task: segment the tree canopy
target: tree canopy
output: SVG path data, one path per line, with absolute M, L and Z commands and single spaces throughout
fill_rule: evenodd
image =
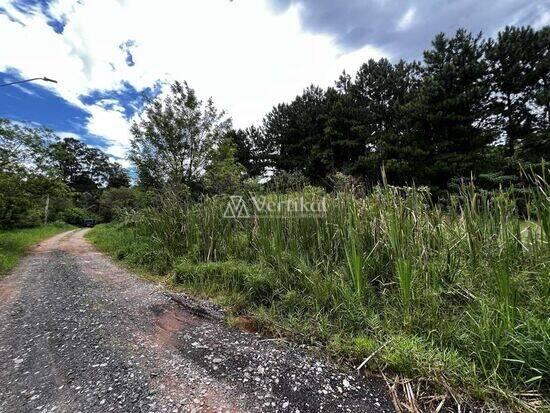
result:
M 212 148 L 216 147 L 232 125 L 223 112 L 217 110 L 211 98 L 204 102 L 198 99 L 194 90 L 186 83 L 175 82 L 170 88 L 170 93 L 164 97 L 158 97 L 150 101 L 143 110 L 139 121 L 134 123 L 132 130 L 133 138 L 131 143 L 130 158 L 137 168 L 140 185 L 146 188 L 159 189 L 169 187 L 179 190 L 197 185 L 206 168 Z
M 4 119 L 0 119 L 0 228 L 26 227 L 38 225 L 47 220 L 66 219 L 68 214 L 72 216 L 89 217 L 99 210 L 99 199 L 103 191 L 108 188 L 126 187 L 130 185 L 130 179 L 124 168 L 119 164 L 113 161 L 100 149 L 91 147 L 76 139 L 71 138 L 61 139 L 50 130 L 27 126 Z
M 331 187 L 331 176 L 337 173 L 349 174 L 366 182 L 374 183 L 380 180 L 382 167 L 391 183 L 428 185 L 434 189 L 448 189 L 457 180 L 467 178 L 518 176 L 518 163 L 535 163 L 550 156 L 550 49 L 550 28 L 507 27 L 493 39 L 485 39 L 460 28 L 453 36 L 438 33 L 421 62 L 369 60 L 352 76 L 344 72 L 334 86 L 325 89 L 312 85 L 290 102 L 277 105 L 265 117 L 261 126 L 233 132 L 239 151 L 240 162 L 255 174 L 301 173 L 311 183 Z

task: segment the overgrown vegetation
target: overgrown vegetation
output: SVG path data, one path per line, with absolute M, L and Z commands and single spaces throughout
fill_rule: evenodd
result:
M 210 101 L 201 102 L 187 84 L 173 83 L 170 93 L 149 101 L 134 127 L 131 157 L 138 172 L 138 187 L 151 195 L 146 206 L 118 214 L 120 223 L 95 229 L 90 236 L 99 246 L 134 267 L 165 275 L 176 286 L 226 303 L 236 315 L 253 315 L 256 324 L 270 332 L 320 346 L 375 369 L 388 369 L 413 378 L 426 380 L 434 390 L 447 394 L 447 406 L 469 400 L 527 411 L 548 404 L 549 322 L 549 196 L 547 155 L 550 114 L 548 102 L 548 26 L 538 30 L 508 27 L 491 41 L 459 29 L 453 37 L 438 34 L 421 62 L 368 61 L 353 78 L 344 73 L 334 88 L 310 87 L 290 103 L 276 106 L 258 127 L 235 131 Z M 227 219 L 228 195 L 261 195 L 276 206 L 300 199 L 326 198 L 324 214 L 265 215 Z M 432 398 L 434 411 L 442 398 Z
M 10 230 L 0 230 L 0 279 L 7 271 L 16 266 L 20 259 L 24 254 L 26 249 L 42 240 L 68 230 L 72 227 L 63 223 L 57 223 L 51 225 L 28 229 Z
M 166 199 L 160 208 L 143 210 L 129 215 L 118 225 L 97 228 L 90 236 L 100 247 L 132 265 L 158 273 L 169 274 L 172 282 L 196 293 L 221 300 L 232 307 L 235 314 L 254 314 L 264 328 L 311 343 L 321 343 L 337 354 L 362 360 L 373 354 L 367 366 L 375 369 L 384 367 L 411 377 L 428 379 L 434 385 L 450 389 L 458 397 L 509 404 L 527 410 L 531 401 L 549 390 L 550 306 L 548 300 L 550 289 L 550 187 L 544 175 L 532 175 L 534 190 L 524 193 L 520 203 L 516 194 L 510 190 L 479 191 L 472 185 L 463 186 L 458 194 L 451 196 L 446 207 L 432 203 L 428 189 L 378 186 L 362 198 L 348 192 L 325 194 L 321 189 L 309 187 L 300 192 L 267 195 L 276 202 L 297 198 L 326 196 L 326 214 L 319 216 L 236 219 L 223 218 L 228 199 L 213 196 L 199 203 L 182 204 L 178 201 Z
M 85 216 L 118 221 L 114 225 L 98 227 L 89 234 L 94 243 L 130 265 L 162 275 L 178 287 L 225 302 L 236 315 L 252 315 L 261 328 L 325 348 L 374 369 L 385 369 L 428 382 L 431 388 L 445 393 L 447 406 L 465 401 L 525 410 L 549 407 L 550 281 L 550 194 L 548 169 L 550 117 L 550 27 L 507 27 L 492 41 L 459 29 L 454 36 L 437 35 L 422 62 L 367 61 L 353 77 L 344 73 L 332 88 L 309 87 L 291 102 L 275 106 L 260 126 L 238 131 L 210 99 L 202 101 L 187 83 L 174 82 L 166 93 L 147 99 L 133 126 L 129 157 L 138 176 L 132 189 L 127 174 L 104 154 L 73 139 L 60 140 L 47 131 L 25 128 L 0 120 L 0 227 L 32 226 L 44 220 L 47 201 L 51 215 L 78 224 Z M 325 197 L 323 213 L 227 218 L 228 195 L 263 195 L 268 202 L 279 205 L 300 199 L 315 200 Z

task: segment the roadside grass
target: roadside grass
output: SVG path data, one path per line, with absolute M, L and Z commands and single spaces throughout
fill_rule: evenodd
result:
M 28 248 L 37 243 L 43 240 L 73 228 L 72 226 L 63 224 L 53 224 L 50 225 L 26 229 L 4 230 L 0 230 L 0 278 L 16 265 L 25 253 Z
M 443 208 L 432 203 L 429 193 L 421 188 L 378 187 L 362 199 L 345 192 L 326 196 L 326 215 L 299 218 L 223 219 L 227 199 L 214 197 L 197 204 L 182 205 L 167 199 L 162 208 L 136 212 L 117 224 L 97 226 L 88 236 L 100 248 L 133 267 L 164 276 L 173 286 L 226 304 L 235 316 L 254 317 L 254 326 L 277 336 L 283 336 L 324 349 L 357 365 L 363 362 L 366 369 L 390 371 L 427 384 L 431 400 L 420 400 L 433 411 L 446 396 L 445 408 L 460 404 L 521 411 L 539 411 L 549 407 L 550 318 L 550 185 L 541 176 L 534 176 L 535 189 L 522 200 L 527 216 L 522 215 L 511 191 L 482 192 L 468 185 Z M 297 196 L 310 197 L 324 195 L 312 187 L 297 194 L 269 194 L 273 201 L 285 201 Z

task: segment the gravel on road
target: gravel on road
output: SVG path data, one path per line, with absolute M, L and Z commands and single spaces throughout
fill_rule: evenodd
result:
M 25 412 L 353 412 L 394 412 L 383 383 L 331 365 L 294 346 L 263 339 L 255 334 L 230 328 L 210 314 L 216 311 L 205 304 L 203 310 L 183 305 L 188 298 L 176 299 L 162 287 L 145 281 L 116 265 L 108 258 L 94 249 L 84 238 L 85 229 L 59 235 L 38 245 L 0 284 L 0 413 Z

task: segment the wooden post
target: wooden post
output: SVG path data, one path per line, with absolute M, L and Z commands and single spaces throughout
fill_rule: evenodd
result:
M 48 221 L 49 206 L 50 198 L 48 193 L 46 200 L 45 209 L 45 213 L 44 224 L 47 225 Z

